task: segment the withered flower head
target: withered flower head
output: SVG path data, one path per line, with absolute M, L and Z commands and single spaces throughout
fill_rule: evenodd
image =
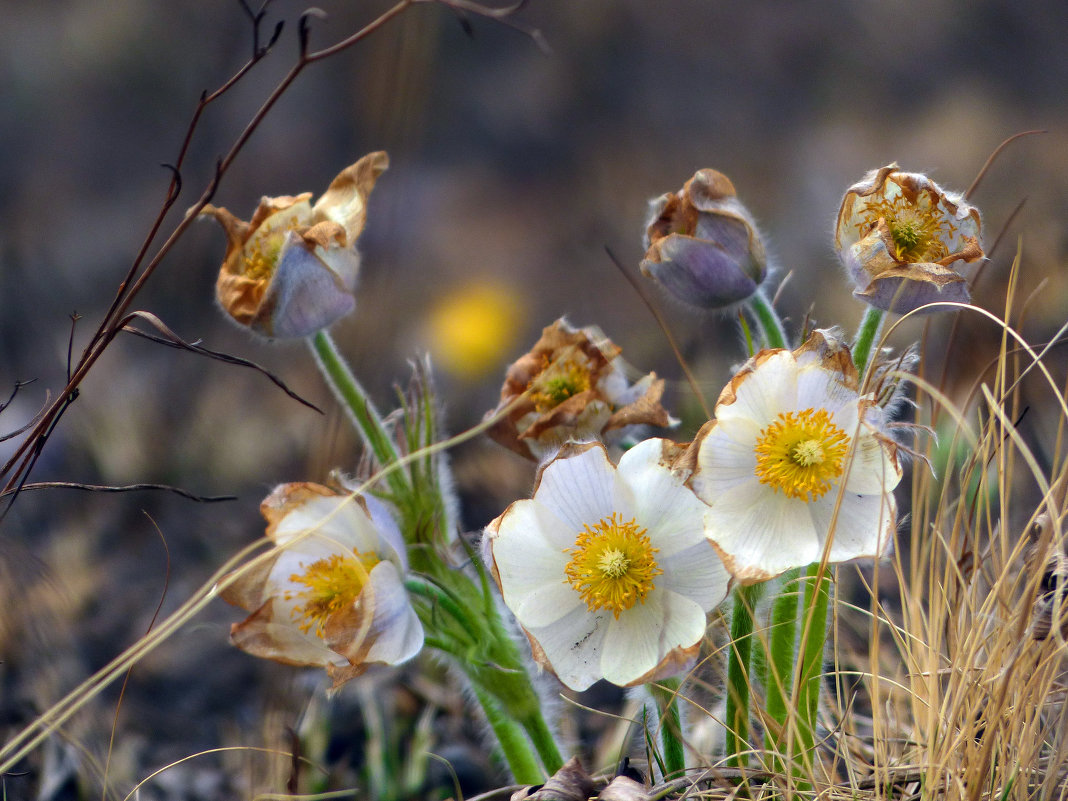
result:
M 899 171 L 895 163 L 871 172 L 846 192 L 836 222 L 835 247 L 856 286 L 854 295 L 876 308 L 902 314 L 936 301 L 969 302 L 969 293 L 965 279 L 955 268 L 984 258 L 981 242 L 981 222 L 978 210 L 966 203 L 961 195 L 945 191 L 925 175 Z
M 619 354 L 622 350 L 594 328 L 574 329 L 561 318 L 545 329 L 531 351 L 520 358 L 507 371 L 498 407 L 486 417 L 503 416 L 487 431 L 495 441 L 525 457 L 537 461 L 569 440 L 605 439 L 620 434 L 625 427 L 643 424 L 666 427 L 674 422 L 660 403 L 665 383 L 652 372 L 633 384 L 628 383 Z
M 737 199 L 733 184 L 724 174 L 712 169 L 701 169 L 676 193 L 666 194 L 650 202 L 650 219 L 643 239 L 647 251 L 641 265 L 642 273 L 655 279 L 676 298 L 690 305 L 705 309 L 723 308 L 752 296 L 767 274 L 765 251 L 751 214 Z
M 423 630 L 402 583 L 407 566 L 403 538 L 385 506 L 375 498 L 342 494 L 311 482 L 280 485 L 260 505 L 268 525 L 265 535 L 277 546 L 272 558 L 257 567 L 239 572 L 235 581 L 221 591 L 222 598 L 252 613 L 247 619 L 232 626 L 231 641 L 245 652 L 287 664 L 325 667 L 336 687 L 363 672 L 370 663 L 395 665 L 414 657 L 423 646 Z
M 215 217 L 225 229 L 229 243 L 216 285 L 217 297 L 222 307 L 235 321 L 268 338 L 301 338 L 323 329 L 355 309 L 354 291 L 360 260 L 355 244 L 365 224 L 367 200 L 378 178 L 388 167 L 388 155 L 383 152 L 373 152 L 341 172 L 313 206 L 310 202 L 312 192 L 293 196 L 264 197 L 249 222 L 238 219 L 226 209 L 209 205 L 201 213 Z

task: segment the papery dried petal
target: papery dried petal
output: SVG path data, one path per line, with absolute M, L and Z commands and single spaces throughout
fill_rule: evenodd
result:
M 944 190 L 925 175 L 900 171 L 895 163 L 871 172 L 846 192 L 839 212 L 835 237 L 835 247 L 856 288 L 854 295 L 877 308 L 904 314 L 932 302 L 969 302 L 966 280 L 958 271 L 961 265 L 983 259 L 979 211 L 966 203 L 962 196 Z
M 201 212 L 218 220 L 227 234 L 228 246 L 215 289 L 222 308 L 238 323 L 268 338 L 300 338 L 321 330 L 352 311 L 360 258 L 355 243 L 365 224 L 367 200 L 380 174 L 388 167 L 388 158 L 383 151 L 369 154 L 340 173 L 313 207 L 310 203 L 311 192 L 295 196 L 264 197 L 248 223 L 237 218 L 226 209 L 208 205 Z
M 562 319 L 545 329 L 531 351 L 520 358 L 508 369 L 497 408 L 488 414 L 487 418 L 499 417 L 487 432 L 494 440 L 524 457 L 536 460 L 571 440 L 612 437 L 636 425 L 668 426 L 674 422 L 660 403 L 665 382 L 651 373 L 633 385 L 627 381 L 619 357 L 621 350 L 593 328 L 574 329 Z

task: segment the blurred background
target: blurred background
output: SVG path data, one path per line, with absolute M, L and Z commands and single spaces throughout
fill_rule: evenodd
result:
M 1000 157 L 972 198 L 983 212 L 987 247 L 1005 233 L 973 286 L 976 304 L 1002 314 L 1013 258 L 1021 252 L 1015 318 L 1032 343 L 1048 340 L 1068 317 L 1068 47 L 1068 6 L 1056 0 L 721 2 L 710 0 L 533 0 L 509 21 L 544 37 L 544 49 L 522 31 L 432 5 L 415 7 L 353 49 L 306 70 L 254 134 L 213 200 L 246 218 L 262 195 L 321 192 L 339 170 L 370 150 L 388 150 L 392 164 L 371 196 L 356 314 L 332 330 L 359 377 L 387 409 L 408 377 L 407 360 L 429 350 L 437 368 L 446 426 L 453 433 L 472 426 L 495 404 L 505 368 L 558 316 L 604 329 L 636 371 L 665 375 L 684 439 L 702 421 L 654 317 L 605 252 L 636 274 L 648 199 L 678 188 L 699 168 L 714 167 L 729 175 L 766 235 L 782 312 L 795 332 L 804 317 L 851 331 L 862 316 L 831 250 L 833 225 L 843 191 L 868 170 L 893 161 L 963 191 L 1001 140 L 1023 130 L 1049 131 L 1017 141 Z M 230 324 L 213 304 L 213 285 L 226 243 L 216 224 L 205 220 L 179 242 L 134 305 L 157 315 L 183 338 L 260 363 L 328 412 L 319 416 L 281 393 L 264 376 L 131 338 L 118 340 L 93 370 L 30 478 L 103 484 L 166 483 L 203 495 L 234 495 L 234 502 L 201 505 L 168 493 L 94 494 L 65 490 L 25 492 L 0 524 L 0 742 L 146 631 L 158 604 L 172 611 L 227 558 L 263 533 L 257 504 L 276 482 L 325 479 L 330 468 L 354 469 L 358 451 L 300 344 L 264 344 Z M 3 0 L 0 33 L 0 398 L 31 378 L 0 417 L 0 436 L 21 426 L 65 384 L 68 345 L 79 354 L 136 254 L 165 195 L 173 162 L 201 92 L 217 88 L 252 52 L 251 25 L 238 0 Z M 228 628 L 241 614 L 218 601 L 136 667 L 118 713 L 118 687 L 110 688 L 26 764 L 27 775 L 3 777 L 9 798 L 77 798 L 94 786 L 114 721 L 113 785 L 122 789 L 172 760 L 221 745 L 286 746 L 311 698 L 321 700 L 325 677 L 255 660 L 226 645 Z M 434 751 L 447 756 L 472 790 L 498 781 L 447 677 L 413 670 L 372 675 L 363 689 L 348 688 L 320 712 L 326 762 L 360 780 L 369 687 L 394 687 L 384 713 L 398 724 L 435 709 Z M 300 3 L 275 0 L 262 28 L 286 21 L 276 49 L 206 114 L 196 130 L 169 230 L 202 191 L 220 157 L 294 60 Z M 531 487 L 532 466 L 480 439 L 452 454 L 467 527 L 476 531 Z M 145 799 L 244 797 L 289 766 L 241 752 L 206 756 L 171 770 L 142 792 Z M 733 320 L 685 309 L 647 284 L 711 399 L 743 356 Z M 948 362 L 954 396 L 962 402 L 997 350 L 1002 331 L 974 315 L 962 317 L 951 349 L 948 318 L 931 319 L 926 335 L 934 366 Z M 327 18 L 311 20 L 312 45 L 326 46 L 369 22 L 386 4 L 319 0 Z M 1037 440 L 1053 442 L 1057 417 L 1039 388 L 1027 424 Z M 893 335 L 898 347 L 920 338 L 924 322 L 913 320 Z M 2 462 L 16 441 L 0 442 Z

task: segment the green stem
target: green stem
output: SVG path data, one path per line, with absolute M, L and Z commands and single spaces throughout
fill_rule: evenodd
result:
M 778 730 L 769 729 L 764 740 L 768 751 L 780 755 L 787 754 L 786 730 L 795 663 L 796 633 L 800 594 L 799 569 L 793 569 L 784 574 L 780 593 L 774 602 L 772 609 L 768 650 L 769 654 L 766 685 L 767 711 L 770 718 L 778 724 Z M 774 761 L 781 770 L 781 761 L 776 757 Z
M 548 774 L 553 776 L 563 765 L 563 760 L 552 732 L 544 719 L 540 707 L 535 713 L 524 717 L 519 722 L 523 727 L 534 746 Z
M 811 764 L 815 743 L 816 722 L 826 640 L 829 599 L 829 579 L 825 576 L 817 583 L 817 577 L 820 572 L 820 563 L 813 563 L 806 572 L 804 603 L 806 616 L 801 638 L 800 666 L 797 691 L 797 747 L 794 753 L 807 764 Z
M 473 691 L 482 708 L 488 722 L 494 733 L 506 761 L 516 781 L 520 784 L 541 784 L 546 777 L 525 736 L 522 727 L 518 724 L 502 710 L 496 698 L 476 684 L 472 684 Z
M 685 755 L 683 743 L 681 720 L 677 698 L 680 682 L 678 678 L 670 678 L 647 684 L 647 688 L 656 703 L 659 715 L 659 725 L 664 757 L 665 779 L 682 777 L 685 771 Z
M 748 305 L 758 324 L 764 341 L 769 348 L 787 348 L 787 336 L 780 318 L 772 305 L 765 296 L 762 289 L 758 289 L 747 301 Z
M 358 434 L 366 447 L 371 451 L 380 466 L 387 466 L 397 461 L 398 454 L 388 430 L 367 394 L 338 351 L 336 346 L 326 331 L 319 331 L 309 339 L 309 344 L 316 359 L 316 364 L 342 406 L 348 413 Z M 401 471 L 392 471 L 386 476 L 393 493 L 404 494 L 409 484 Z
M 880 334 L 887 312 L 869 306 L 856 333 L 852 350 L 853 362 L 862 380 L 874 344 Z
M 482 639 L 481 632 L 471 626 L 471 618 L 452 595 L 443 589 L 421 579 L 410 577 L 404 581 L 406 590 L 413 595 L 420 597 L 430 602 L 431 608 L 427 616 L 432 620 L 437 608 L 447 613 L 466 637 L 470 646 L 477 645 Z
M 762 584 L 739 588 L 735 591 L 731 625 L 731 645 L 728 658 L 726 713 L 726 746 L 728 767 L 744 767 L 748 761 L 743 752 L 749 749 L 749 707 L 750 691 L 749 670 L 751 658 L 753 623 L 753 610 L 762 590 Z

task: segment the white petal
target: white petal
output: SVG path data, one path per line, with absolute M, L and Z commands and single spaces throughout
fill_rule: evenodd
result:
M 847 465 L 846 487 L 848 494 L 875 495 L 894 490 L 901 478 L 901 468 L 892 460 L 889 450 L 863 426 L 856 443 L 852 464 Z
M 548 626 L 555 623 L 578 607 L 585 609 L 586 605 L 577 591 L 566 582 L 562 569 L 555 582 L 543 584 L 526 593 L 510 608 L 520 624 L 526 629 Z
M 687 598 L 695 602 L 706 612 L 710 611 L 726 597 L 730 576 L 720 557 L 711 544 L 702 536 L 702 542 L 668 556 L 657 554 L 657 564 L 664 572 L 654 580 L 656 587 Z
M 711 510 L 708 535 L 727 555 L 728 566 L 736 576 L 744 580 L 777 575 L 790 568 L 807 565 L 819 557 L 819 546 L 811 515 L 807 512 L 808 503 L 774 491 L 755 480 L 749 484 L 740 486 L 719 498 Z
M 753 480 L 757 461 L 755 449 L 761 428 L 754 421 L 739 417 L 718 421 L 699 446 L 697 470 L 690 484 L 699 497 L 706 503 L 713 504 L 720 495 L 739 485 Z
M 624 686 L 633 684 L 656 667 L 669 652 L 679 647 L 689 647 L 697 643 L 703 635 L 706 627 L 706 614 L 696 603 L 673 593 L 654 591 L 645 600 L 622 613 L 618 620 L 611 620 L 602 653 L 602 668 L 604 677 L 612 683 Z
M 592 525 L 615 511 L 622 511 L 615 508 L 615 470 L 602 447 L 592 447 L 576 455 L 553 460 L 543 468 L 534 498 L 543 504 L 575 533 L 568 545 L 573 545 L 575 535 L 586 525 Z
M 608 627 L 607 622 L 612 619 L 612 613 L 604 611 L 594 614 L 589 612 L 584 604 L 573 609 L 564 617 L 548 627 L 528 629 L 528 633 L 536 640 L 558 678 L 572 690 L 583 691 L 603 676 L 601 664 L 601 651 Z
M 880 556 L 887 548 L 889 536 L 893 529 L 896 508 L 892 495 L 856 495 L 848 493 L 844 496 L 834 523 L 833 540 L 829 557 L 833 563 L 857 558 Z M 819 534 L 821 551 L 812 561 L 820 557 L 823 546 L 830 531 L 837 493 L 833 490 L 810 506 L 813 520 Z
M 663 440 L 651 439 L 640 443 L 625 453 L 619 462 L 618 475 L 629 487 L 633 495 L 637 522 L 646 529 L 653 546 L 659 549 L 658 560 L 678 551 L 705 541 L 703 517 L 707 507 L 669 468 L 660 463 Z
M 514 610 L 524 603 L 527 595 L 539 591 L 544 586 L 563 582 L 569 557 L 564 550 L 573 547 L 577 533 L 570 530 L 543 505 L 532 499 L 515 502 L 500 520 L 495 536 L 490 537 L 490 546 L 501 583 L 502 594 L 507 605 Z
M 799 371 L 797 403 L 795 410 L 824 408 L 833 415 L 844 406 L 856 403 L 859 397 L 857 393 L 843 382 L 840 374 L 821 367 L 813 366 Z
M 364 552 L 376 552 L 378 536 L 370 522 L 356 504 L 348 500 L 346 496 L 333 496 L 311 495 L 302 502 L 291 506 L 275 528 L 274 535 L 275 541 L 281 546 L 285 546 L 308 532 L 314 532 L 319 538 L 335 542 L 339 549 L 350 551 L 354 549 Z M 304 540 L 309 540 L 310 536 L 304 536 Z
M 401 663 L 415 656 L 422 649 L 424 638 L 423 629 L 403 586 L 400 573 L 392 562 L 381 562 L 370 571 L 370 580 L 365 590 L 373 593 L 374 612 L 372 628 L 378 635 L 367 656 L 367 662 L 379 662 L 392 665 Z
M 793 409 L 797 396 L 797 370 L 793 355 L 789 352 L 783 351 L 771 355 L 754 370 L 746 375 L 736 386 L 736 399 L 733 404 L 718 404 L 715 411 L 716 419 L 720 421 L 735 417 L 748 418 L 762 427 L 773 420 L 784 410 Z

